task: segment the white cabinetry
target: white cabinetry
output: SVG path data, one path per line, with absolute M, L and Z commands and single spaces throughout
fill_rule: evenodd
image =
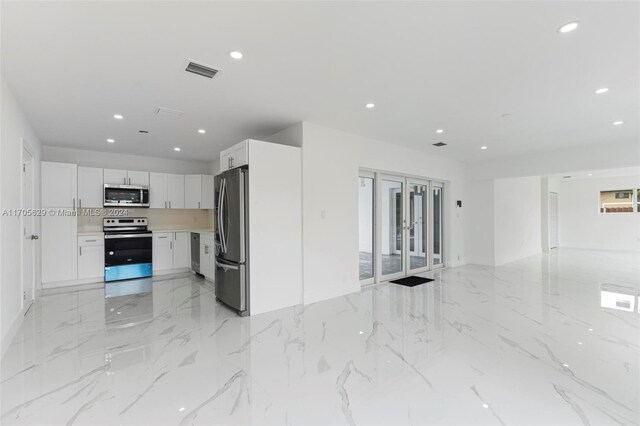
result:
M 203 276 L 211 281 L 214 281 L 215 275 L 215 262 L 214 239 L 213 235 L 209 234 L 200 234 L 200 272 Z
M 249 151 L 248 146 L 250 140 L 246 140 L 227 149 L 222 151 L 220 155 L 220 171 L 223 172 L 227 170 L 245 165 L 249 163 Z
M 78 195 L 78 208 L 99 208 L 103 206 L 104 199 L 103 192 L 103 168 L 79 167 L 77 169 Z
M 185 175 L 185 208 L 190 209 L 213 209 L 214 190 L 213 187 L 213 176 L 209 175 Z
M 150 199 L 150 208 L 185 208 L 185 176 L 183 175 L 160 173 L 154 173 L 152 172 L 149 179 L 150 183 L 149 187 Z
M 184 269 L 189 268 L 190 264 L 190 232 L 153 232 L 153 272 L 158 271 Z
M 119 185 L 149 186 L 149 172 L 120 170 L 114 169 L 104 169 L 104 184 Z
M 42 239 L 41 243 L 42 265 L 42 284 L 77 280 L 77 218 L 76 214 L 77 200 L 77 165 L 65 163 L 41 162 L 41 207 L 48 210 L 52 208 L 59 209 L 59 211 L 49 212 L 41 218 L 41 227 Z
M 102 280 L 104 276 L 104 237 L 96 235 L 97 236 L 82 236 L 78 237 L 78 280 L 95 279 L 97 281 Z

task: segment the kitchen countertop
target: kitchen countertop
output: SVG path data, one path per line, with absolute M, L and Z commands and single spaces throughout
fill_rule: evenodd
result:
M 105 234 L 101 231 L 88 231 L 84 232 L 79 232 L 76 234 L 80 237 L 89 236 L 102 236 Z
M 186 232 L 207 233 L 214 233 L 214 230 L 210 229 L 194 229 L 182 228 L 180 229 L 150 229 L 150 231 L 159 233 L 164 232 Z

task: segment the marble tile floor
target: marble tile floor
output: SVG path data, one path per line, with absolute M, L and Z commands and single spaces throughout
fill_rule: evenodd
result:
M 640 261 L 638 253 L 562 250 L 493 268 L 469 265 L 428 274 L 436 281 L 412 288 L 386 284 L 366 288 L 359 293 L 242 319 L 216 302 L 211 284 L 189 275 L 169 277 L 138 288 L 87 290 L 43 295 L 31 310 L 1 363 L 1 424 L 6 425 L 71 425 L 310 424 L 467 425 L 476 424 L 587 425 L 640 423 L 640 300 Z

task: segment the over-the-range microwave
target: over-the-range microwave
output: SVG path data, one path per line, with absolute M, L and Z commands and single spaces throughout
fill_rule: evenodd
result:
M 104 207 L 149 207 L 149 191 L 148 187 L 129 185 L 116 185 L 104 184 Z

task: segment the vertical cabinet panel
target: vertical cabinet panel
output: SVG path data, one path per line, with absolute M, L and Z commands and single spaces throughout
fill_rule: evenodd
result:
M 184 175 L 168 174 L 167 177 L 167 199 L 169 204 L 169 208 L 184 208 L 185 202 L 185 182 Z
M 42 283 L 48 283 L 60 281 L 77 280 L 77 216 L 44 215 L 41 219 L 42 247 Z
M 77 189 L 77 164 L 46 162 L 41 162 L 41 189 L 42 193 L 41 202 L 41 207 L 68 208 L 72 208 L 76 207 Z
M 103 169 L 99 168 L 83 167 L 78 167 L 77 171 L 78 179 L 78 207 L 87 208 L 99 208 L 103 206 L 104 199 L 103 192 Z
M 185 181 L 185 208 L 190 209 L 197 209 L 201 208 L 202 182 L 202 175 L 187 175 L 184 177 Z
M 149 188 L 150 208 L 168 208 L 167 197 L 167 175 L 163 173 L 155 173 L 151 172 L 149 180 Z
M 173 257 L 173 268 L 176 269 L 182 268 L 186 268 L 190 267 L 190 232 L 177 232 L 174 234 Z
M 210 175 L 202 175 L 201 206 L 202 209 L 214 209 L 214 176 Z

